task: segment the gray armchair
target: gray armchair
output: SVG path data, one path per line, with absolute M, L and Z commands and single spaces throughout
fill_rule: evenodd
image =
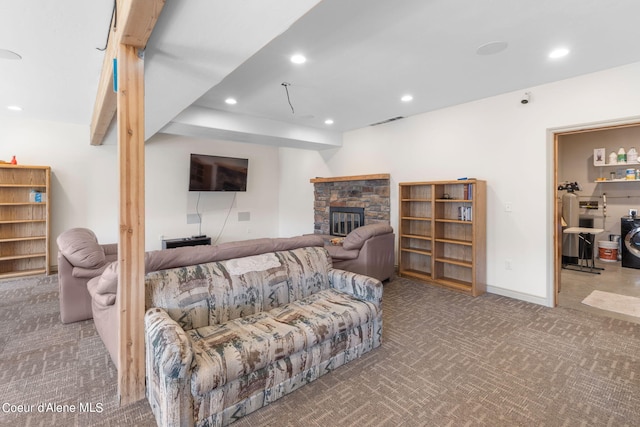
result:
M 117 243 L 100 245 L 96 236 L 91 230 L 84 228 L 73 228 L 62 233 L 57 237 L 58 251 L 58 271 L 60 314 L 62 323 L 70 323 L 92 318 L 91 297 L 87 288 L 87 283 L 91 278 L 101 275 L 108 265 L 117 259 Z
M 331 244 L 337 240 L 332 238 L 325 246 L 332 259 L 334 268 L 345 270 L 375 278 L 381 281 L 393 278 L 395 270 L 395 237 L 392 227 L 385 223 L 374 223 L 357 228 L 351 232 L 337 244 Z

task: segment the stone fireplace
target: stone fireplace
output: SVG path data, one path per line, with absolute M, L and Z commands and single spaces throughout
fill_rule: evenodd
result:
M 390 223 L 390 174 L 377 174 L 371 175 L 348 176 L 331 178 L 315 178 L 310 180 L 314 185 L 314 234 L 343 236 L 359 226 L 379 222 Z

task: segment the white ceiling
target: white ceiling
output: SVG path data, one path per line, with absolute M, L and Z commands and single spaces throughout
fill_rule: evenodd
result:
M 640 1 L 634 0 L 367 0 L 246 0 L 242 1 L 168 0 L 145 53 L 147 137 L 159 131 L 288 145 L 309 143 L 313 146 L 339 144 L 340 133 L 398 116 L 408 116 L 512 91 L 526 91 L 533 86 L 640 61 Z M 109 0 L 67 0 L 63 1 L 23 0 L 0 2 L 0 48 L 18 52 L 24 59 L 17 61 L 0 59 L 2 116 L 10 114 L 3 106 L 17 103 L 25 109 L 20 114 L 31 118 L 86 124 L 90 122 L 103 55 L 95 49 L 104 45 L 113 3 Z M 507 41 L 508 49 L 493 55 L 477 55 L 477 47 L 492 41 Z M 546 58 L 550 50 L 563 45 L 572 51 L 559 61 Z M 309 60 L 300 66 L 288 62 L 289 55 L 300 52 Z M 415 97 L 411 103 L 401 103 L 399 98 L 408 92 Z M 282 82 L 287 82 L 294 115 L 288 102 Z M 230 95 L 239 101 L 232 107 L 223 102 Z M 332 127 L 324 124 L 326 117 L 334 120 Z

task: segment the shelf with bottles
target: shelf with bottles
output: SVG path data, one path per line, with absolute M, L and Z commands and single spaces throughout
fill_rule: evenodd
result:
M 628 167 L 626 166 L 640 167 L 640 162 L 626 162 L 622 163 L 617 163 L 597 164 L 593 166 L 600 167 Z
M 606 148 L 598 148 L 594 149 L 593 161 L 593 165 L 597 167 L 619 167 L 640 165 L 638 157 L 638 153 L 634 146 L 627 151 L 626 152 L 623 146 L 617 152 L 613 151 L 606 155 Z
M 622 178 L 620 179 L 611 179 L 595 180 L 594 182 L 598 184 L 603 183 L 616 183 L 635 182 L 640 182 L 640 179 L 628 179 Z
M 595 183 L 616 182 L 633 182 L 640 181 L 640 169 L 630 168 L 620 168 L 615 172 L 610 172 L 609 177 L 602 176 L 598 178 L 594 181 Z

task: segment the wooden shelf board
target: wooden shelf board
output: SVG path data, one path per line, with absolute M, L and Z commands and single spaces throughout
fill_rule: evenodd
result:
M 444 219 L 435 219 L 436 222 L 445 223 L 455 223 L 472 225 L 473 223 L 473 221 L 460 220 L 456 219 L 446 219 L 442 218 Z
M 426 221 L 430 221 L 433 219 L 430 217 L 418 217 L 404 216 L 400 219 L 407 220 Z
M 8 163 L 2 163 L 1 165 L 0 163 L 0 168 L 15 169 L 24 169 L 28 170 L 31 169 L 46 170 L 50 169 L 50 166 L 28 165 L 18 164 L 20 165 L 15 165 Z
M 435 241 L 438 242 L 453 244 L 467 246 L 473 246 L 473 242 L 464 240 L 451 239 L 441 238 L 436 238 Z
M 0 273 L 0 279 L 19 277 L 30 276 L 36 275 L 47 274 L 47 270 L 45 269 L 32 269 L 30 270 L 25 270 L 15 271 Z
M 442 263 L 455 265 L 463 267 L 472 268 L 473 266 L 471 262 L 467 261 L 460 260 L 448 258 L 440 257 L 441 258 L 436 258 L 436 262 L 440 262 Z
M 411 234 L 401 234 L 401 237 L 408 238 L 418 239 L 423 240 L 432 240 L 432 238 L 431 236 L 427 236 Z
M 0 188 L 46 188 L 46 184 L 42 183 L 17 184 L 5 183 L 0 183 Z
M 46 236 L 42 235 L 42 236 L 19 237 L 7 238 L 0 238 L 0 243 L 27 241 L 44 240 L 46 240 Z
M 46 206 L 46 202 L 12 202 L 10 203 L 0 202 L 0 206 L 16 206 L 35 205 L 39 205 Z
M 432 280 L 431 275 L 427 272 L 420 271 L 408 269 L 407 269 L 399 271 L 399 275 L 403 277 L 414 278 L 421 280 L 427 281 L 431 281 Z
M 0 224 L 12 224 L 29 223 L 46 222 L 46 219 L 27 219 L 21 220 L 23 219 L 18 219 L 16 220 L 4 220 L 0 221 Z
M 0 256 L 0 261 L 6 261 L 24 259 L 37 258 L 43 257 L 41 258 L 43 258 L 47 255 L 44 253 L 33 253 L 31 254 L 19 254 L 7 256 Z
M 431 256 L 432 254 L 432 252 L 427 250 L 422 249 L 406 248 L 402 248 L 401 251 L 415 253 L 427 256 Z
M 469 282 L 461 281 L 456 279 L 446 278 L 439 278 L 435 283 L 451 288 L 461 291 L 469 293 L 472 291 L 472 284 Z
M 469 203 L 473 202 L 473 199 L 438 199 L 434 200 L 437 202 L 452 203 L 450 202 L 461 203 Z
M 431 199 L 419 198 L 404 198 L 400 200 L 403 202 L 431 202 Z

